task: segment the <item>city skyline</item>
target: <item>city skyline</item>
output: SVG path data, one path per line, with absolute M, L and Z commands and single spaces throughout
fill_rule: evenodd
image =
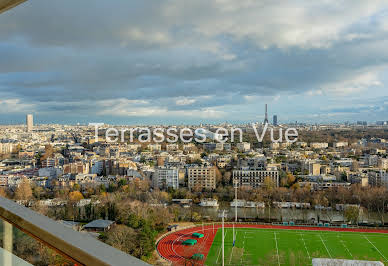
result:
M 371 120 L 334 121 L 328 122 L 321 122 L 291 121 L 284 121 L 279 123 L 278 116 L 277 114 L 273 114 L 272 121 L 267 121 L 265 120 L 266 114 L 263 115 L 264 121 L 223 121 L 211 122 L 205 123 L 196 121 L 191 123 L 186 121 L 171 122 L 169 123 L 165 121 L 149 122 L 143 122 L 123 123 L 121 122 L 117 123 L 113 123 L 109 120 L 101 121 L 103 120 L 95 121 L 76 121 L 70 122 L 59 121 L 46 121 L 38 119 L 36 124 L 35 121 L 35 114 L 25 114 L 24 120 L 20 121 L 17 119 L 11 123 L 7 123 L 3 121 L 0 121 L 0 126 L 26 126 L 28 132 L 33 130 L 28 130 L 29 126 L 29 116 L 33 117 L 32 118 L 32 124 L 31 129 L 34 125 L 38 126 L 43 125 L 69 125 L 90 126 L 96 124 L 119 126 L 139 126 L 143 125 L 148 126 L 153 126 L 157 125 L 166 126 L 172 125 L 181 126 L 190 125 L 195 126 L 218 125 L 229 124 L 233 125 L 244 124 L 263 124 L 263 125 L 267 123 L 274 126 L 294 124 L 305 125 L 371 125 L 375 125 L 379 126 L 388 124 L 388 120 L 379 120 L 375 121 Z
M 177 124 L 264 121 L 263 106 L 266 102 L 271 106 L 269 115 L 278 114 L 281 122 L 327 123 L 364 120 L 370 122 L 385 120 L 388 114 L 387 72 L 388 54 L 385 48 L 388 34 L 388 4 L 377 1 L 348 1 L 338 6 L 334 0 L 316 3 L 305 2 L 281 4 L 276 1 L 266 3 L 226 1 L 197 1 L 184 5 L 178 1 L 161 1 L 153 4 L 118 0 L 111 6 L 102 1 L 93 1 L 93 5 L 83 4 L 75 11 L 73 1 L 49 2 L 38 0 L 28 2 L 0 16 L 0 33 L 3 37 L 0 46 L 0 55 L 5 59 L 0 62 L 0 124 L 17 124 L 23 121 L 26 113 L 38 114 L 39 123 L 55 123 L 72 124 L 99 121 L 114 124 Z

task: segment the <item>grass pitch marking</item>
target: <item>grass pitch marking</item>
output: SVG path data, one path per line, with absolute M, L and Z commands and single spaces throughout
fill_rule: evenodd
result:
M 244 231 L 243 246 L 242 250 L 241 259 L 240 261 L 243 266 L 244 258 L 245 252 L 244 254 L 245 247 L 245 243 L 246 235 L 247 231 Z
M 346 250 L 350 255 L 353 260 L 353 255 L 352 254 L 345 244 L 345 243 L 341 238 L 340 240 L 340 236 L 338 233 L 337 237 L 339 242 L 343 245 Z
M 375 248 L 384 259 L 387 263 L 388 260 L 386 258 L 376 246 L 364 235 L 363 235 L 366 240 Z
M 330 257 L 331 259 L 332 257 L 325 243 L 320 234 L 319 235 L 319 236 L 328 253 Z
M 229 265 L 230 265 L 232 260 L 234 247 L 233 245 L 231 252 L 229 260 Z
M 278 247 L 277 240 L 277 235 L 275 231 L 274 233 L 275 241 L 277 254 L 278 264 L 280 266 L 280 260 Z
M 232 249 L 229 261 L 229 264 L 231 264 L 232 259 L 233 255 L 234 247 L 235 249 L 235 244 L 237 241 L 237 236 L 238 232 L 236 229 L 235 233 L 235 237 L 234 241 L 235 241 L 233 246 Z
M 221 247 L 220 247 L 216 262 L 217 264 L 222 250 L 222 245 L 221 243 Z M 224 237 L 224 241 L 226 237 L 228 231 L 226 230 Z
M 301 238 L 304 244 L 304 246 L 308 255 L 308 258 L 311 259 L 311 257 L 306 245 L 305 241 L 303 237 L 303 235 L 304 234 L 300 233 Z

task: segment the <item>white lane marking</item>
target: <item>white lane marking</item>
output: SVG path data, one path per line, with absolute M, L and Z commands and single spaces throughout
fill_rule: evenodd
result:
M 309 260 L 311 257 L 306 245 L 305 241 L 303 237 L 303 235 L 301 232 L 300 235 L 304 244 L 304 246 L 308 255 Z
M 277 253 L 278 265 L 280 266 L 280 260 L 278 247 L 277 240 L 277 236 L 276 232 L 274 232 L 275 240 L 276 247 Z
M 222 247 L 222 242 L 221 244 L 217 258 L 216 262 L 217 264 L 221 253 Z M 225 240 L 226 238 L 226 236 L 228 231 L 226 230 L 224 237 Z
M 340 241 L 350 255 L 353 260 L 353 255 L 352 254 L 345 244 L 345 242 L 341 239 L 340 238 L 340 234 L 337 234 L 337 238 L 339 239 L 339 243 Z
M 319 236 L 328 253 L 330 257 L 331 259 L 332 257 L 325 243 L 320 234 L 319 235 Z
M 388 260 L 386 258 L 376 246 L 364 235 L 364 238 L 367 239 L 367 240 L 380 254 L 384 259 L 387 263 Z

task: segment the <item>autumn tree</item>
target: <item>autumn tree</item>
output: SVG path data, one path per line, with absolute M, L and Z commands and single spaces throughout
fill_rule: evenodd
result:
M 216 183 L 219 184 L 221 183 L 222 179 L 222 174 L 218 168 L 219 167 L 213 166 L 214 170 L 215 168 Z
M 31 199 L 33 195 L 32 192 L 31 186 L 29 181 L 27 178 L 23 178 L 21 182 L 18 186 L 15 191 L 15 195 L 14 196 L 16 200 L 27 200 Z
M 294 175 L 290 172 L 287 172 L 287 185 L 290 187 L 295 183 L 296 179 Z
M 40 186 L 35 186 L 32 188 L 34 197 L 39 200 L 40 199 L 42 194 L 44 193 L 44 189 Z
M 51 157 L 53 155 L 54 151 L 53 147 L 49 144 L 48 144 L 46 145 L 45 146 L 45 151 L 44 155 L 39 159 L 42 161 L 46 160 L 46 159 Z
M 69 193 L 69 200 L 75 202 L 79 201 L 84 198 L 81 192 L 79 191 L 73 191 Z
M 7 193 L 5 189 L 4 188 L 0 188 L 0 197 L 5 197 L 6 198 L 7 197 Z
M 227 184 L 231 184 L 232 182 L 232 175 L 231 171 L 226 171 L 223 176 L 223 181 L 224 185 Z
M 272 191 L 275 187 L 275 184 L 271 178 L 272 177 L 268 177 L 268 176 L 264 178 L 263 187 L 264 189 L 268 191 Z

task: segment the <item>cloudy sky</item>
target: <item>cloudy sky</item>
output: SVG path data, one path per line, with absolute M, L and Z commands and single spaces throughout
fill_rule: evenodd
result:
M 33 113 L 37 121 L 43 123 L 77 123 L 100 122 L 124 124 L 234 122 L 263 121 L 264 104 L 269 103 L 269 115 L 277 114 L 281 122 L 293 121 L 316 122 L 368 120 L 388 120 L 388 1 L 382 0 L 290 0 L 138 0 L 31 0 L 14 9 L 0 15 L 0 123 L 22 123 L 26 113 Z

